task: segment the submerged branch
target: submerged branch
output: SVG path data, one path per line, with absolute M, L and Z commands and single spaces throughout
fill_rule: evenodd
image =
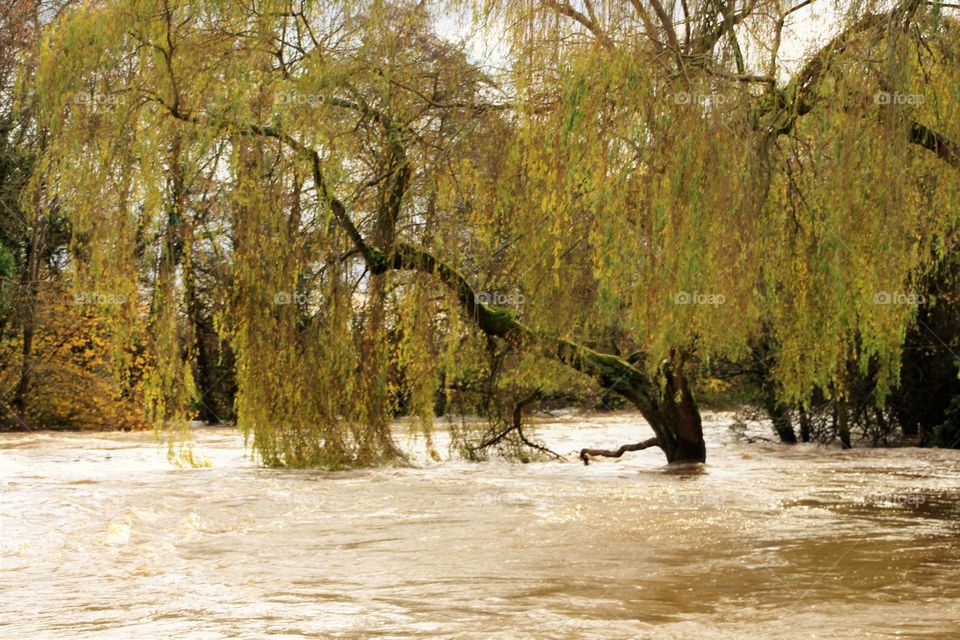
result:
M 588 466 L 591 456 L 618 458 L 627 452 L 638 451 L 660 445 L 658 438 L 654 437 L 638 443 L 623 445 L 616 450 L 594 449 L 585 448 L 581 450 L 579 456 L 583 463 Z

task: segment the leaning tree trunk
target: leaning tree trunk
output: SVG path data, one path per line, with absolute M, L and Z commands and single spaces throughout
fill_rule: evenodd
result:
M 660 446 L 670 463 L 679 462 L 705 462 L 706 454 L 701 417 L 683 370 L 682 362 L 678 362 L 672 369 L 664 372 L 666 384 L 658 403 L 660 419 L 651 421 L 651 426 L 658 435 Z
M 772 423 L 773 428 L 782 443 L 787 444 L 795 444 L 797 441 L 797 436 L 792 424 L 789 407 L 779 402 L 769 400 L 764 403 L 764 407 Z

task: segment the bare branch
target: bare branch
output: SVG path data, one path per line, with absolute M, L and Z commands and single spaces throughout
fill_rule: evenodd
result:
M 631 3 L 638 14 L 644 26 L 648 38 L 654 41 L 657 32 L 648 11 L 643 6 L 640 0 L 631 0 Z
M 666 34 L 670 45 L 678 57 L 682 56 L 682 51 L 674 28 L 671 20 L 659 0 L 649 0 Z

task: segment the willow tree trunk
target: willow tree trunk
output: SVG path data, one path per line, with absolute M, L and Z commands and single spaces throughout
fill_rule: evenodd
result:
M 39 288 L 40 268 L 44 226 L 38 221 L 37 227 L 32 234 L 26 252 L 26 266 L 21 283 L 24 300 L 22 306 L 22 335 L 21 366 L 12 404 L 16 412 L 16 417 L 21 427 L 27 428 L 27 397 L 31 388 L 34 363 L 33 347 L 36 325 L 37 303 Z
M 212 332 L 208 327 L 205 317 L 206 311 L 200 298 L 192 256 L 188 256 L 183 269 L 183 280 L 188 324 L 191 328 L 192 348 L 192 371 L 197 388 L 200 420 L 210 424 L 219 424 L 224 422 L 224 418 L 220 415 L 220 410 L 215 399 L 211 396 L 218 381 L 217 373 L 214 367 L 214 357 L 209 348 Z
M 782 443 L 793 444 L 797 442 L 797 436 L 792 423 L 790 406 L 781 401 L 780 386 L 773 377 L 771 370 L 771 363 L 775 361 L 777 352 L 774 340 L 769 333 L 765 332 L 762 339 L 754 346 L 753 357 L 761 366 L 760 371 L 756 374 L 760 388 L 762 404 L 763 408 L 771 422 L 773 429 Z
M 695 402 L 686 377 L 683 372 L 682 364 L 678 364 L 671 370 L 665 371 L 666 384 L 658 403 L 659 417 L 651 416 L 646 418 L 657 435 L 659 445 L 664 452 L 669 463 L 705 462 L 706 454 L 701 417 Z

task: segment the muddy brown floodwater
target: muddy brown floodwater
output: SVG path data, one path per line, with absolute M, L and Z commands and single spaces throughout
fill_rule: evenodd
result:
M 180 469 L 170 466 L 151 434 L 0 434 L 0 638 L 435 638 L 960 638 L 960 451 L 905 448 L 844 451 L 811 445 L 783 446 L 738 442 L 725 427 L 729 415 L 707 418 L 709 464 L 699 473 L 669 471 L 656 449 L 594 464 L 424 462 L 415 467 L 342 472 L 268 470 L 251 463 L 236 432 L 216 427 L 197 430 L 197 450 L 212 462 L 212 468 Z M 560 452 L 638 441 L 650 433 L 637 417 L 569 417 L 539 427 L 538 434 Z

